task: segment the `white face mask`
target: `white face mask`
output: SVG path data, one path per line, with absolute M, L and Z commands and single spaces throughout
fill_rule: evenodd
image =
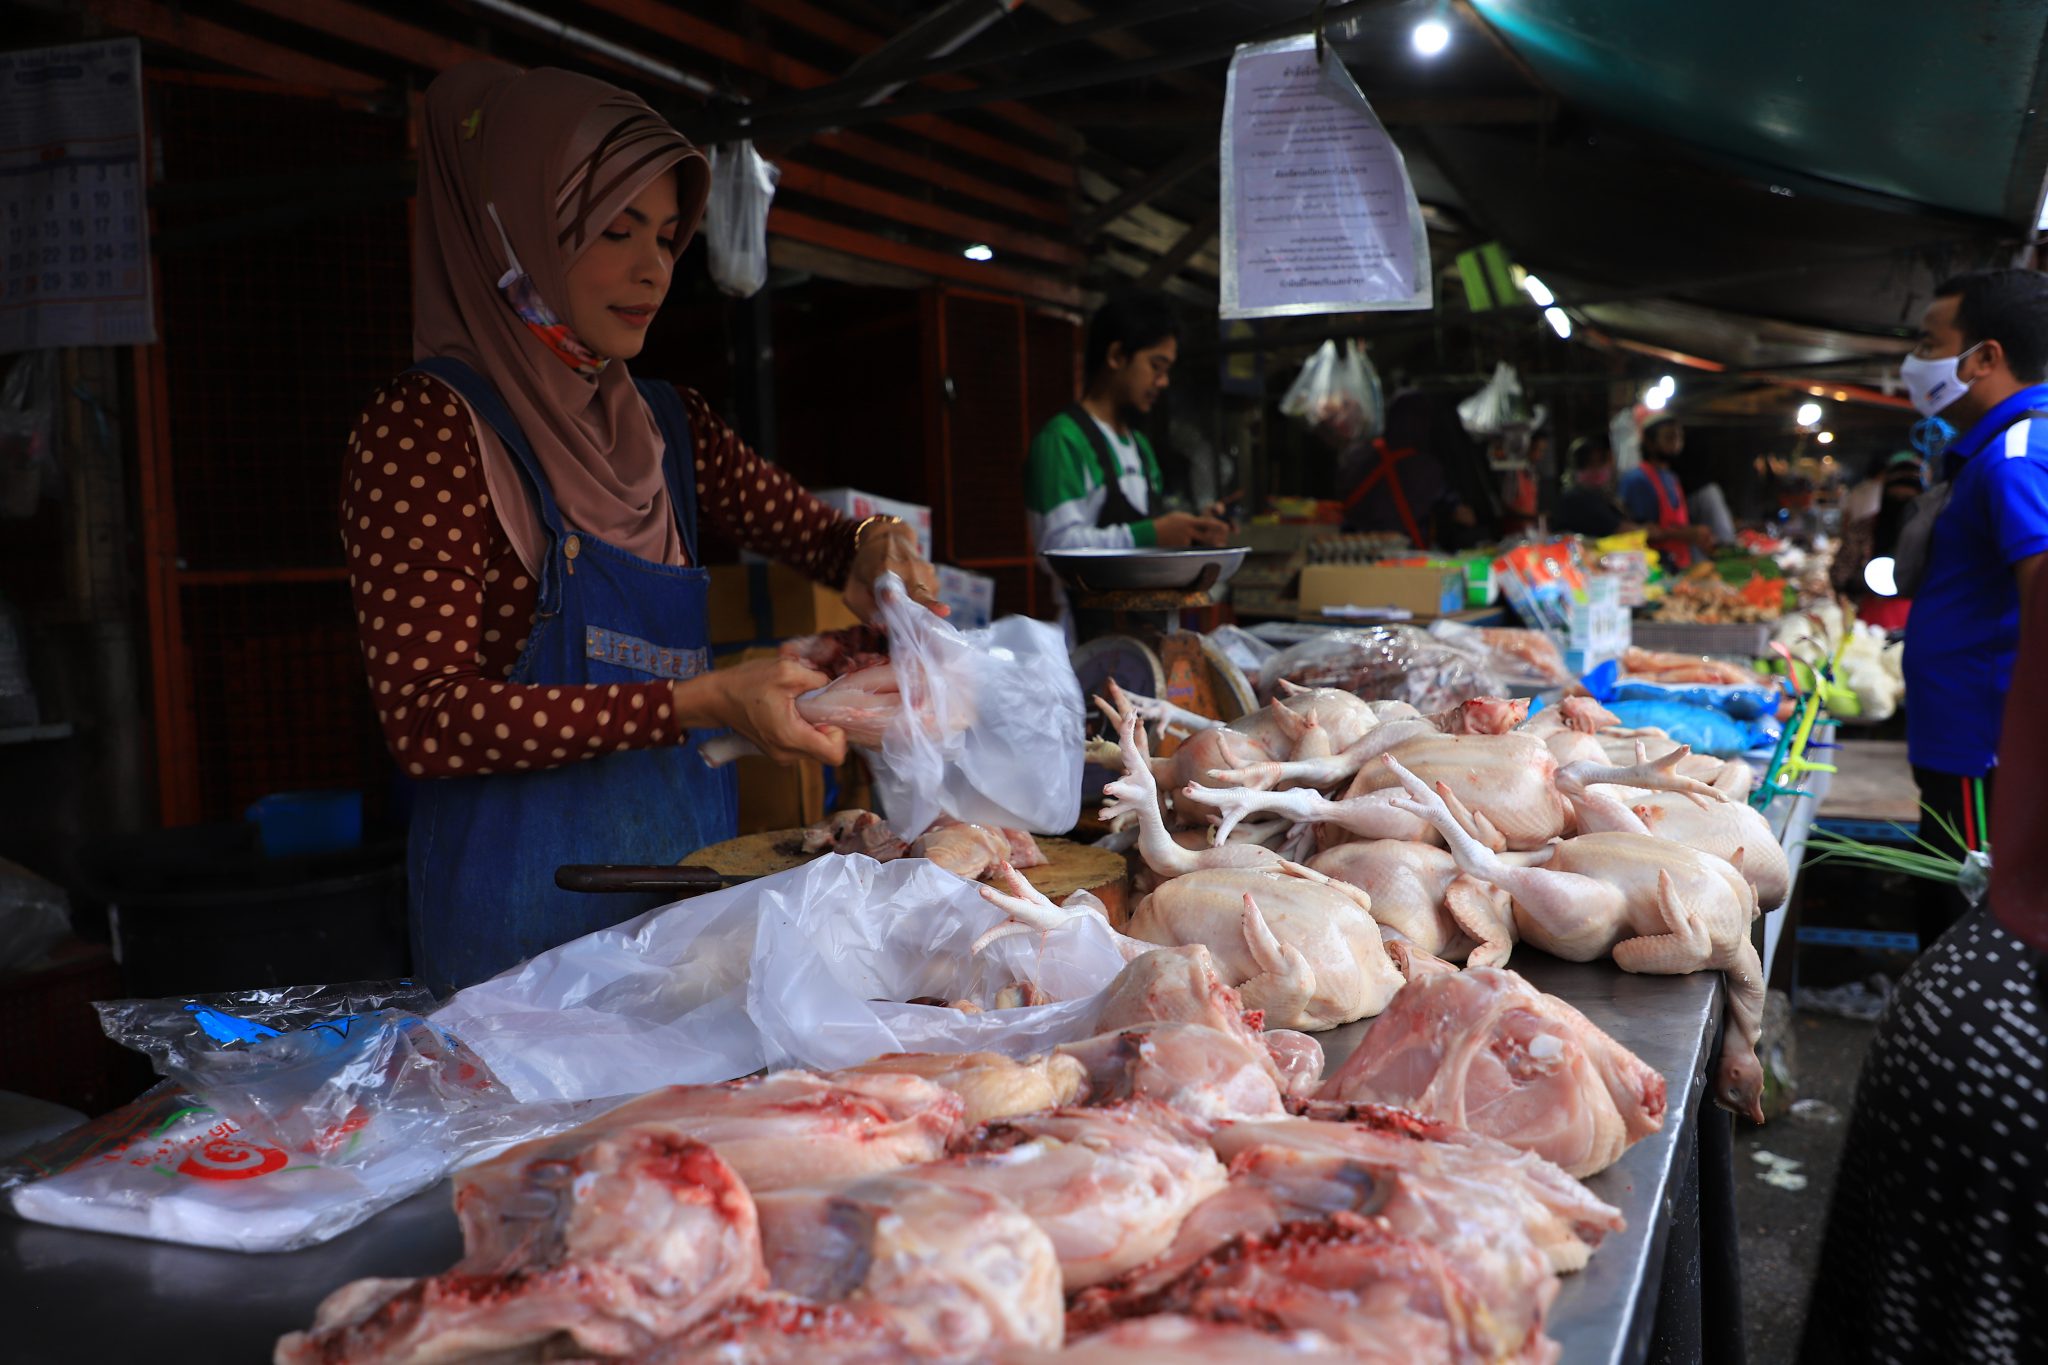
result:
M 1960 361 L 1981 346 L 1980 342 L 1951 357 L 1927 358 L 1909 355 L 1901 361 L 1900 375 L 1912 406 L 1924 417 L 1933 417 L 1962 397 L 1969 387 L 1957 374 Z

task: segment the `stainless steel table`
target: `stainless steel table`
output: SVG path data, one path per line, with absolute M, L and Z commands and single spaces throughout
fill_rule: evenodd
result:
M 1703 1128 L 1724 1127 L 1726 1121 L 1705 1097 L 1707 1069 L 1718 1045 L 1723 989 L 1719 972 L 1667 978 L 1624 973 L 1609 961 L 1569 964 L 1528 949 L 1518 949 L 1510 966 L 1542 990 L 1565 999 L 1663 1075 L 1667 1085 L 1667 1118 L 1661 1131 L 1631 1148 L 1614 1166 L 1585 1182 L 1593 1191 L 1622 1210 L 1628 1227 L 1604 1240 L 1586 1270 L 1565 1279 L 1547 1328 L 1570 1365 L 1628 1365 L 1649 1359 L 1674 1223 L 1697 1231 L 1700 1212 L 1696 1175 L 1688 1189 L 1688 1173 L 1697 1167 Z M 1321 1035 L 1332 1070 L 1362 1041 L 1370 1020 Z M 1700 1286 L 1679 1284 L 1673 1290 L 1697 1293 Z

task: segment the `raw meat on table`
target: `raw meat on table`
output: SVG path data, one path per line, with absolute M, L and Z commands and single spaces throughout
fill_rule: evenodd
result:
M 1131 1027 L 1062 1046 L 1059 1052 L 1086 1067 L 1091 1104 L 1117 1104 L 1135 1099 L 1155 1101 L 1202 1125 L 1224 1120 L 1285 1116 L 1286 1110 L 1276 1065 L 1261 1041 L 1189 1023 L 1158 1022 Z
M 1394 1106 L 1482 1134 L 1542 1157 L 1580 1178 L 1611 1166 L 1629 1146 L 1661 1128 L 1665 1104 L 1665 1079 L 1564 1001 L 1540 992 L 1512 971 L 1482 967 L 1409 981 L 1375 1022 L 1357 1049 L 1319 1091 L 1319 1099 Z
M 991 1125 L 968 1141 L 957 1158 L 917 1169 L 905 1178 L 999 1194 L 1027 1214 L 1051 1240 L 1069 1293 L 1114 1277 L 1151 1259 L 1171 1243 L 1188 1212 L 1225 1185 L 1225 1169 L 1198 1132 L 1165 1106 L 1141 1100 L 1109 1109 L 1062 1110 Z
M 636 1352 L 687 1329 L 736 1293 L 761 1288 L 765 1278 L 755 1202 L 732 1168 L 709 1147 L 656 1119 L 598 1124 L 518 1147 L 456 1176 L 455 1202 L 466 1255 L 446 1274 L 418 1280 L 366 1279 L 346 1285 L 322 1301 L 310 1331 L 287 1334 L 276 1346 L 277 1365 L 419 1365 L 477 1359 L 536 1358 L 543 1347 L 567 1345 L 574 1351 L 612 1357 Z
M 839 630 L 785 641 L 777 649 L 781 657 L 797 660 L 835 679 L 849 673 L 886 663 L 888 659 L 888 638 L 885 632 L 874 626 L 858 625 Z
M 1308 1331 L 1273 1332 L 1247 1325 L 1211 1322 L 1174 1313 L 1125 1320 L 1072 1343 L 1060 1352 L 1012 1351 L 1000 1356 L 1000 1365 L 1179 1365 L 1180 1361 L 1218 1365 L 1262 1365 L 1299 1359 L 1340 1361 L 1354 1359 L 1350 1352 L 1320 1334 Z
M 1022 1061 L 988 1051 L 962 1054 L 918 1053 L 891 1053 L 831 1074 L 836 1078 L 852 1074 L 914 1075 L 952 1091 L 964 1104 L 962 1121 L 969 1129 L 992 1121 L 1077 1103 L 1087 1094 L 1087 1070 L 1076 1060 L 1054 1052 Z
M 863 854 L 884 863 L 906 855 L 910 846 L 895 833 L 880 814 L 858 809 L 838 812 L 803 830 L 802 850 L 807 853 Z
M 1105 1033 L 1161 1022 L 1195 1024 L 1239 1038 L 1265 1050 L 1268 1070 L 1283 1094 L 1309 1093 L 1319 1084 L 1324 1061 L 1321 1045 L 1307 1035 L 1288 1029 L 1264 1030 L 1264 1011 L 1246 1012 L 1240 994 L 1221 978 L 1212 955 L 1203 944 L 1188 944 L 1173 948 L 1157 948 L 1133 957 L 1104 991 L 1095 1027 Z

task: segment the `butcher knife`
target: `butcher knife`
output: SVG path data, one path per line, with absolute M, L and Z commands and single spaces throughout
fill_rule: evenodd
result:
M 562 865 L 556 870 L 555 883 L 560 889 L 588 893 L 651 892 L 683 897 L 702 894 L 757 879 L 753 876 L 722 874 L 708 867 L 689 865 L 606 865 Z

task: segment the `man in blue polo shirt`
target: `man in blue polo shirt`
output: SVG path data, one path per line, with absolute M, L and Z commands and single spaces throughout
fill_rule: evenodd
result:
M 2040 566 L 2048 554 L 2048 376 L 2048 275 L 2026 269 L 1971 272 L 1941 283 L 1923 317 L 1916 347 L 1902 364 L 1901 377 L 1915 408 L 1928 417 L 1939 414 L 1960 432 L 1941 460 L 1949 500 L 1934 522 L 1924 573 L 1908 621 L 1904 653 L 1909 756 L 1923 806 L 1949 820 L 1967 841 L 1983 842 L 2002 714 L 2017 647 L 2022 601 L 2041 584 Z M 1960 898 L 1945 898 L 1940 916 L 1923 909 L 1922 942 L 1925 947 L 1961 912 Z M 1922 837 L 1945 842 L 1929 821 Z

